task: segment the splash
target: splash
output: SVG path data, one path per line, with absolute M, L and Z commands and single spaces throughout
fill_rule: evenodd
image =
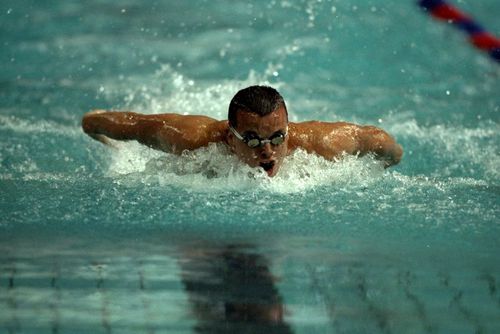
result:
M 146 149 L 137 144 L 126 144 L 113 154 L 112 162 L 109 167 L 108 175 L 116 179 L 116 182 L 123 184 L 140 182 L 148 186 L 171 186 L 178 187 L 199 192 L 260 190 L 281 193 L 296 193 L 313 189 L 319 186 L 337 185 L 342 187 L 349 186 L 366 186 L 382 177 L 384 173 L 382 164 L 369 156 L 360 158 L 347 155 L 336 161 L 329 161 L 314 154 L 309 154 L 302 150 L 297 150 L 285 159 L 282 167 L 277 176 L 270 178 L 260 167 L 252 168 L 238 160 L 228 149 L 224 144 L 211 144 L 207 147 L 177 155 L 158 152 L 150 149 Z
M 368 156 L 362 158 L 346 156 L 337 161 L 328 161 L 316 155 L 297 150 L 286 159 L 279 174 L 273 178 L 269 178 L 261 168 L 252 168 L 242 163 L 228 151 L 224 144 L 214 144 L 179 156 L 152 150 L 135 143 L 116 143 L 120 150 L 112 154 L 112 160 L 107 174 L 121 184 L 140 182 L 146 185 L 173 186 L 198 191 L 243 191 L 249 189 L 258 189 L 272 192 L 287 193 L 295 193 L 334 183 L 360 185 L 372 182 L 383 174 L 383 167 L 379 162 Z M 156 74 L 150 85 L 141 84 L 136 88 L 128 89 L 124 100 L 125 108 L 155 114 L 166 112 L 175 112 L 183 114 L 203 114 L 219 119 L 226 118 L 228 102 L 239 89 L 255 84 L 271 85 L 269 79 L 275 77 L 279 64 L 270 63 L 262 76 L 252 70 L 244 81 L 228 81 L 218 84 L 198 82 L 186 77 L 165 64 Z M 274 81 L 272 85 L 279 88 L 282 84 Z M 108 95 L 113 93 L 109 90 L 104 90 Z M 289 116 L 294 119 L 294 115 Z
M 99 92 L 109 99 L 115 96 L 123 96 L 123 104 L 117 107 L 121 109 L 132 110 L 148 114 L 173 113 L 186 114 L 201 114 L 218 119 L 226 119 L 229 102 L 237 91 L 251 85 L 271 85 L 278 88 L 283 85 L 278 82 L 270 82 L 281 65 L 270 63 L 263 75 L 251 70 L 246 80 L 226 80 L 219 83 L 196 81 L 177 71 L 167 64 L 162 66 L 147 83 L 130 78 L 128 82 L 117 85 L 116 84 Z
M 238 191 L 248 189 L 260 189 L 273 192 L 290 193 L 305 191 L 320 186 L 345 185 L 364 186 L 380 178 L 384 173 L 380 163 L 371 157 L 359 157 L 345 156 L 338 161 L 332 162 L 299 150 L 288 157 L 277 176 L 270 179 L 259 169 L 250 168 L 228 153 L 224 145 L 214 145 L 178 156 L 151 150 L 131 142 L 117 144 L 122 148 L 113 154 L 108 174 L 117 177 L 117 182 L 127 182 L 123 175 L 136 175 L 136 180 L 143 183 L 183 187 L 198 191 Z M 486 125 L 476 129 L 469 129 L 438 125 L 427 127 L 417 124 L 413 116 L 409 115 L 384 124 L 386 129 L 397 138 L 410 142 L 403 163 L 407 160 L 416 165 L 425 163 L 420 159 L 428 159 L 429 152 L 427 146 L 433 151 L 434 163 L 443 165 L 438 174 L 456 179 L 458 183 L 471 179 L 464 170 L 474 168 L 482 172 L 476 178 L 484 176 L 494 178 L 498 176 L 497 166 L 498 158 L 491 140 L 495 141 L 498 125 Z M 203 114 L 219 119 L 226 118 L 227 104 L 237 90 L 253 84 L 271 84 L 277 64 L 269 64 L 268 69 L 262 74 L 251 71 L 246 80 L 224 81 L 220 83 L 197 82 L 166 65 L 162 66 L 148 85 L 140 84 L 127 88 L 124 103 L 126 109 L 149 113 L 177 112 L 183 114 Z M 418 182 L 421 177 L 417 175 L 415 180 L 395 178 L 399 183 Z M 423 150 L 422 157 L 413 155 L 412 151 Z M 272 86 L 281 87 L 283 83 L 273 82 Z M 297 116 L 291 112 L 290 119 L 297 120 Z M 124 87 L 115 87 L 120 91 Z M 484 147 L 480 151 L 475 147 Z
M 10 116 L 0 115 L 0 130 L 4 130 L 11 131 L 17 134 L 28 134 L 32 135 L 43 134 L 52 134 L 66 136 L 75 136 L 80 133 L 79 129 L 72 126 L 63 125 L 59 123 L 51 121 L 45 120 L 29 119 L 25 119 L 19 118 L 15 116 Z
M 439 175 L 484 178 L 497 181 L 500 177 L 500 172 L 498 168 L 500 164 L 500 157 L 498 149 L 500 126 L 492 122 L 484 122 L 477 128 L 469 128 L 461 126 L 436 125 L 430 126 L 423 126 L 417 123 L 413 118 L 393 125 L 388 128 L 389 132 L 396 136 L 425 148 L 425 155 L 432 158 L 436 165 L 438 165 Z M 415 156 L 408 155 L 409 159 L 416 160 Z

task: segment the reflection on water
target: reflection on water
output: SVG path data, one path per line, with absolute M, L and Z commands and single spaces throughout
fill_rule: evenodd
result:
M 430 242 L 426 252 L 413 250 L 407 239 L 400 242 L 386 242 L 384 250 L 359 234 L 354 238 L 334 238 L 242 239 L 235 240 L 201 237 L 194 239 L 181 235 L 167 234 L 145 237 L 138 234 L 100 239 L 80 233 L 77 237 L 67 235 L 44 237 L 17 238 L 0 233 L 0 333 L 149 333 L 431 333 L 498 333 L 500 328 L 499 270 L 495 256 L 498 247 L 477 246 L 483 255 L 464 260 L 468 247 L 442 241 Z M 278 285 L 275 273 L 280 273 Z
M 7 240 L 0 234 L 0 318 L 0 333 L 40 333 L 50 331 L 54 333 L 288 333 L 295 333 L 285 321 L 285 308 L 282 295 L 276 286 L 276 279 L 271 272 L 270 264 L 275 258 L 262 255 L 261 249 L 254 245 L 233 242 L 213 241 L 202 243 L 196 240 L 174 240 L 170 237 L 148 239 L 141 242 L 130 239 L 111 242 L 96 242 L 93 246 L 86 237 L 40 238 Z
M 248 245 L 229 244 L 227 245 L 206 245 L 183 251 L 185 257 L 179 260 L 182 271 L 182 281 L 192 306 L 193 313 L 197 321 L 195 328 L 197 333 L 293 333 L 284 320 L 284 308 L 280 294 L 275 285 L 276 278 L 270 272 L 268 260 L 253 247 Z

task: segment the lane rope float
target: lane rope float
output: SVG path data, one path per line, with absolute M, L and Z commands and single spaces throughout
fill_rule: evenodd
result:
M 445 21 L 451 24 L 455 27 L 464 32 L 469 36 L 469 42 L 476 48 L 488 53 L 494 60 L 500 64 L 500 39 L 488 32 L 478 23 L 465 13 L 453 6 L 442 0 L 418 0 L 419 6 L 435 18 L 439 20 Z

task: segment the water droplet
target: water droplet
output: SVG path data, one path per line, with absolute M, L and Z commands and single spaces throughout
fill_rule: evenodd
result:
M 446 95 L 450 95 L 451 94 L 449 90 L 446 90 Z
M 10 7 L 7 11 L 7 14 L 9 14 L 13 11 L 12 10 Z

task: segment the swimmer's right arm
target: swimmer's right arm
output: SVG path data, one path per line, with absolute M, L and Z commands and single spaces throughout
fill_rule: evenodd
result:
M 210 142 L 216 142 L 224 140 L 224 136 L 227 126 L 225 121 L 218 121 L 206 116 L 167 114 L 148 115 L 125 111 L 115 111 L 95 110 L 84 114 L 82 121 L 82 128 L 89 136 L 108 145 L 113 143 L 108 139 L 123 140 L 136 140 L 140 143 L 162 151 L 179 154 L 186 150 L 192 150 L 206 145 Z

